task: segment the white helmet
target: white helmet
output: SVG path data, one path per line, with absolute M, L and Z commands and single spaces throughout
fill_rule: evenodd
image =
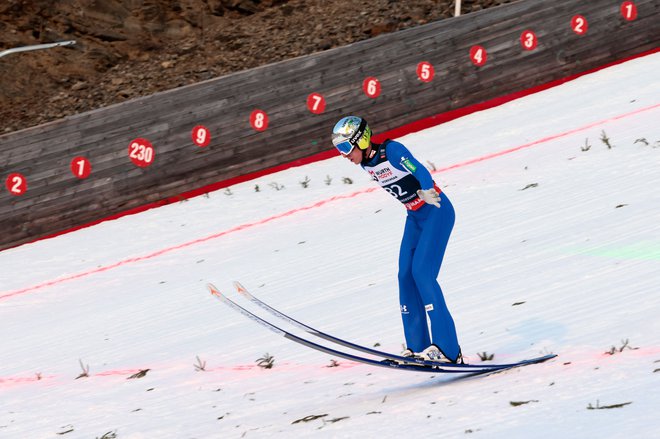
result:
M 372 133 L 366 121 L 362 118 L 355 116 L 347 116 L 337 122 L 333 129 L 332 138 L 332 142 L 342 155 L 348 155 L 356 146 L 361 150 L 365 150 L 369 148 Z

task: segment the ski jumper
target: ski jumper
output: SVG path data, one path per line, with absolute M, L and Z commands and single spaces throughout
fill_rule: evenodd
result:
M 460 352 L 454 321 L 446 305 L 443 294 L 437 279 L 447 245 L 455 220 L 455 212 L 449 200 L 434 183 L 431 175 L 427 169 L 415 159 L 405 146 L 393 140 L 387 140 L 382 144 L 372 144 L 373 153 L 362 161 L 361 165 L 379 185 L 405 205 L 407 214 L 400 250 L 398 280 L 399 284 L 400 306 L 407 347 L 415 352 L 420 352 L 434 343 L 448 359 L 453 360 L 457 358 Z M 417 190 L 435 188 L 440 195 L 441 208 L 425 203 L 417 194 Z

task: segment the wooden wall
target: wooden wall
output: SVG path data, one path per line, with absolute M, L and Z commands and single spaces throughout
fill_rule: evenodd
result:
M 0 162 L 2 183 L 10 173 L 21 173 L 27 180 L 27 192 L 17 197 L 6 188 L 0 188 L 0 250 L 88 223 L 214 183 L 309 156 L 332 148 L 328 135 L 337 119 L 346 114 L 364 115 L 375 132 L 386 131 L 417 120 L 540 85 L 660 47 L 660 3 L 656 0 L 636 0 L 637 18 L 629 22 L 621 14 L 621 0 L 524 0 L 511 4 L 378 37 L 355 44 L 214 79 L 59 120 L 55 122 L 0 136 Z M 136 167 L 128 158 L 128 144 L 137 137 L 149 139 L 156 151 L 155 162 L 147 168 Z M 92 163 L 92 174 L 86 179 L 77 179 L 68 167 L 75 156 L 84 156 Z M 190 131 L 199 123 L 210 129 L 213 141 L 203 149 L 193 144 Z M 258 108 L 268 113 L 269 127 L 261 133 L 252 129 L 249 120 L 250 112 Z M 307 96 L 314 91 L 326 97 L 325 113 L 313 114 L 306 107 Z M 383 89 L 376 99 L 365 96 L 361 85 L 367 76 L 377 77 Z M 416 75 L 417 63 L 428 60 L 436 69 L 432 82 L 421 82 Z M 488 53 L 487 63 L 479 68 L 468 57 L 471 46 L 482 45 Z M 538 47 L 530 51 L 521 49 L 520 34 L 530 28 L 538 37 Z M 578 13 L 589 21 L 587 34 L 579 36 L 571 29 L 571 18 Z

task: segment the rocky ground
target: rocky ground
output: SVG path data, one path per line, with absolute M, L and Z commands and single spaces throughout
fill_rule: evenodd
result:
M 4 0 L 0 5 L 0 51 L 15 47 L 65 40 L 77 40 L 74 46 L 8 55 L 0 59 L 0 135 L 96 108 L 265 64 L 329 49 L 372 37 L 453 16 L 454 4 L 453 0 L 372 0 L 368 2 L 347 0 L 58 0 Z M 510 2 L 509 0 L 463 0 L 462 14 Z

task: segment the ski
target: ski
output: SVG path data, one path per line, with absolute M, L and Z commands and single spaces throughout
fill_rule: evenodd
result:
M 433 363 L 431 365 L 408 363 L 400 363 L 388 357 L 398 358 L 398 356 L 387 354 L 386 359 L 381 361 L 356 355 L 352 353 L 337 350 L 314 342 L 287 331 L 271 323 L 239 305 L 224 295 L 213 284 L 207 284 L 211 294 L 226 305 L 275 333 L 289 340 L 316 350 L 338 357 L 357 362 L 380 367 L 412 371 L 434 373 L 480 373 L 495 372 L 511 368 L 540 362 L 555 357 L 551 355 L 508 365 L 453 365 Z
M 429 361 L 418 358 L 403 357 L 399 355 L 381 351 L 353 343 L 320 331 L 301 322 L 285 314 L 259 299 L 248 291 L 240 282 L 235 281 L 234 285 L 237 291 L 253 303 L 266 311 L 300 329 L 315 336 L 331 342 L 354 350 L 401 363 L 432 367 L 437 366 L 438 362 Z M 555 353 L 514 363 L 506 364 L 473 365 L 465 364 L 441 363 L 443 368 L 473 369 L 482 370 L 485 368 L 498 369 L 496 368 L 506 369 L 519 366 L 543 362 L 555 357 Z

